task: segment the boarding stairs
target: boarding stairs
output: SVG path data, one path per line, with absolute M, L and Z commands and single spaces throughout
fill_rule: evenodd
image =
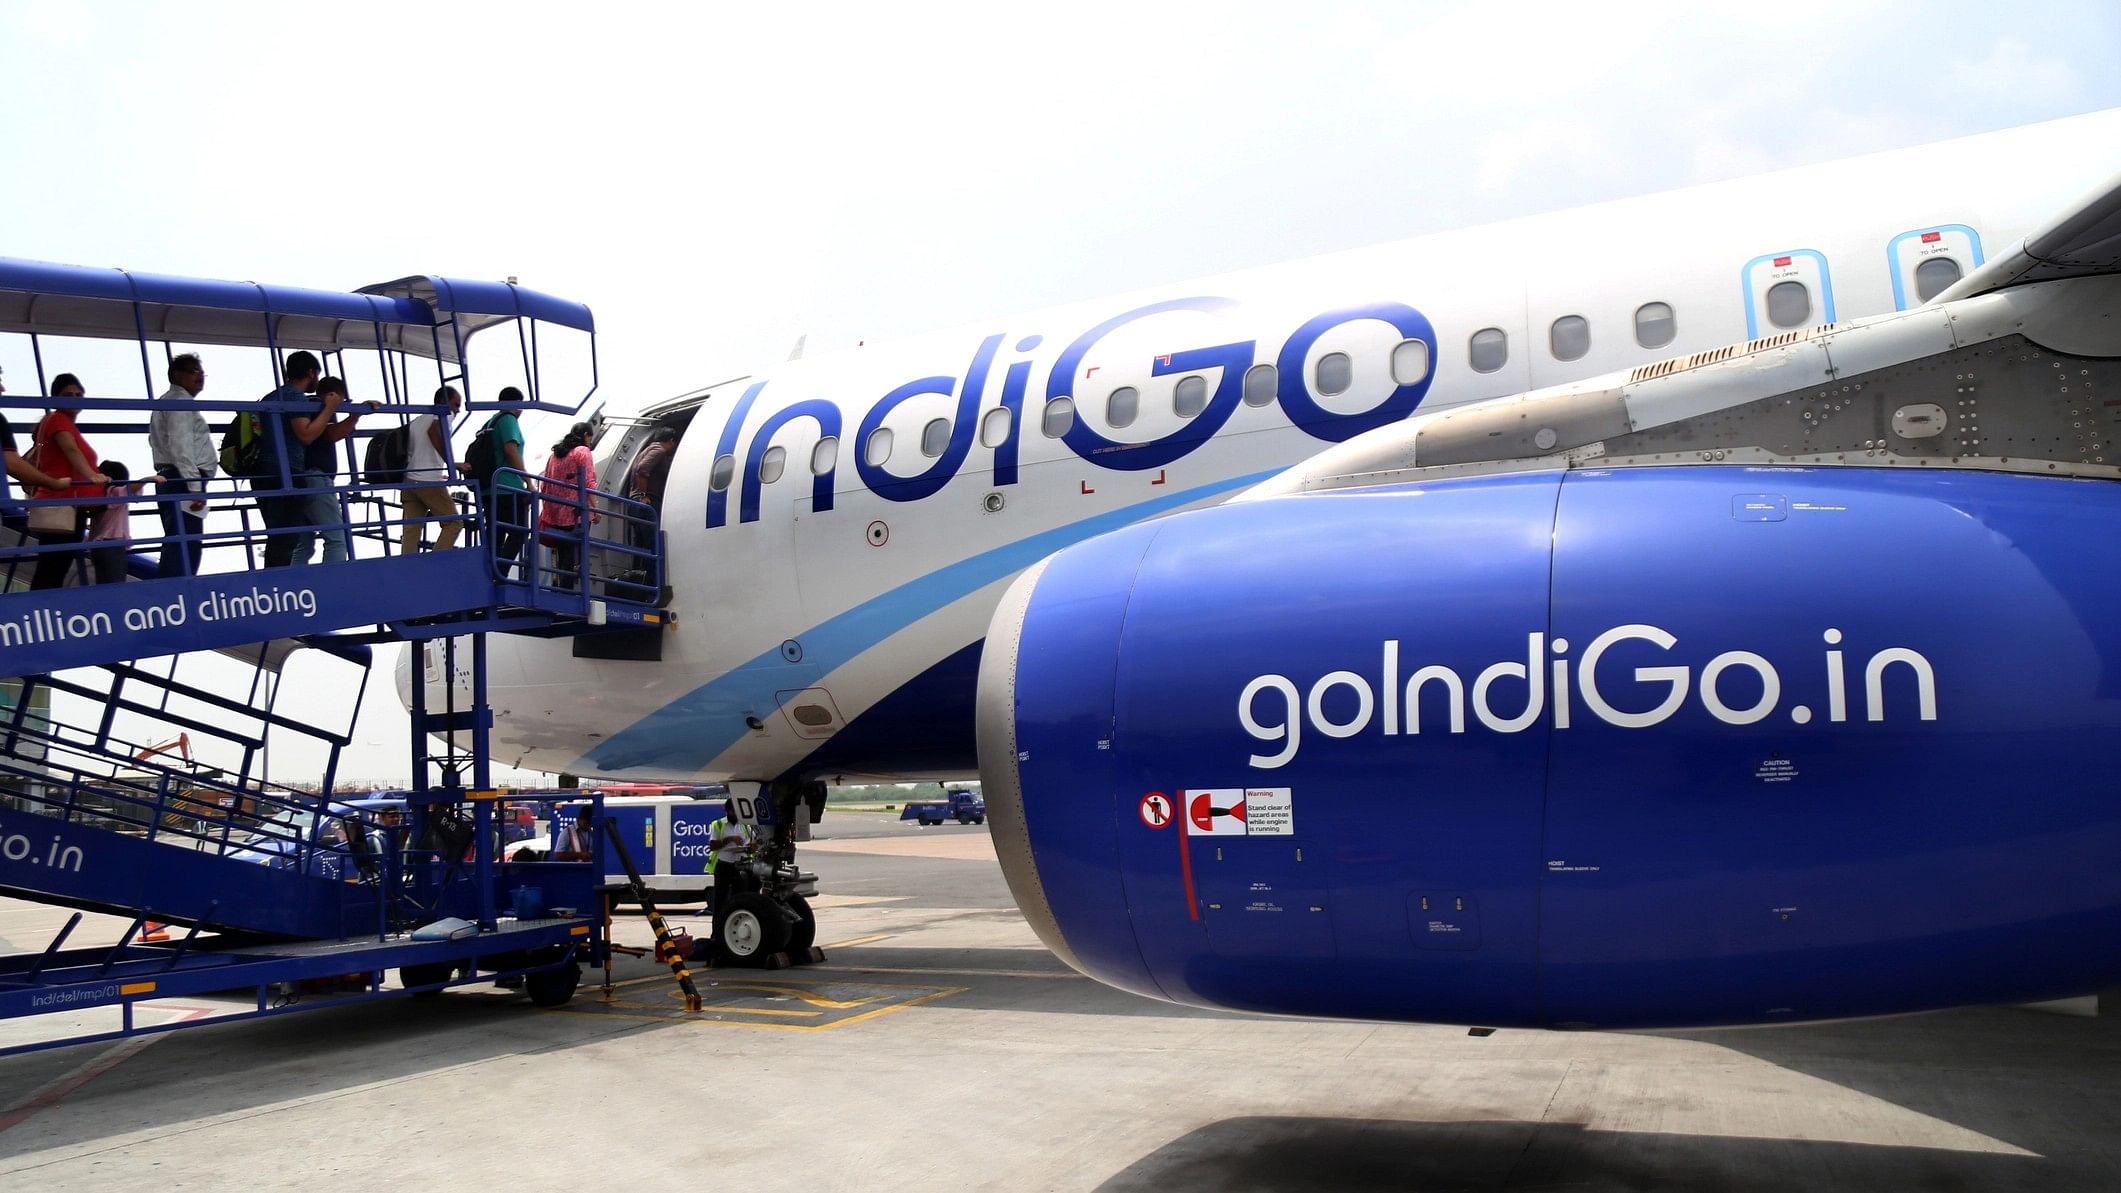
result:
M 535 1001 L 571 996 L 579 960 L 604 957 L 594 863 L 504 861 L 500 829 L 509 796 L 491 785 L 484 661 L 492 632 L 551 637 L 656 632 L 667 626 L 657 512 L 611 493 L 525 484 L 525 498 L 498 516 L 473 486 L 456 496 L 464 540 L 453 550 L 402 550 L 445 518 L 407 514 L 404 490 L 463 482 L 458 475 L 385 484 L 361 479 L 361 447 L 387 423 L 345 439 L 331 496 L 351 558 L 299 566 L 259 567 L 273 535 L 330 533 L 331 523 L 266 525 L 266 503 L 314 495 L 296 475 L 210 483 L 206 526 L 168 536 L 141 535 L 151 516 L 135 513 L 123 582 L 93 584 L 75 559 L 64 586 L 28 589 L 38 559 L 83 548 L 25 532 L 40 508 L 102 505 L 77 494 L 0 504 L 0 894 L 76 912 L 43 951 L 0 957 L 0 1019 L 96 1006 L 120 1008 L 121 1028 L 75 1039 L 133 1034 L 138 1000 L 250 988 L 258 1015 L 284 1011 L 299 984 L 330 975 L 362 974 L 369 997 L 496 977 L 525 979 Z M 86 271 L 0 259 L 0 333 L 27 333 L 44 391 L 42 335 L 138 339 L 148 398 L 77 397 L 79 428 L 111 459 L 145 460 L 147 415 L 170 404 L 147 361 L 150 343 L 254 344 L 277 371 L 290 349 L 318 352 L 329 375 L 354 376 L 353 351 L 370 348 L 381 362 L 382 419 L 449 413 L 408 375 L 407 357 L 432 357 L 442 382 L 470 391 L 465 339 L 486 326 L 517 325 L 530 399 L 471 401 L 451 432 L 495 411 L 577 413 L 539 398 L 536 325 L 594 334 L 586 308 L 500 284 L 409 278 L 350 295 Z M 471 656 L 472 696 L 429 709 L 423 684 L 413 684 L 411 786 L 379 796 L 339 789 L 339 767 L 383 646 Z M 329 691 L 346 696 L 343 720 L 282 707 L 280 687 L 298 656 L 306 673 L 330 667 Z M 84 913 L 122 916 L 128 924 L 116 944 L 66 947 Z M 272 753 L 294 743 L 308 763 L 298 784 L 272 781 Z M 214 420 L 260 407 L 254 400 L 186 403 Z M 200 762 L 161 755 L 144 743 L 182 734 Z M 0 400 L 17 431 L 46 398 Z M 156 566 L 181 542 L 197 561 L 171 576 Z M 573 530 L 538 532 L 551 506 L 571 508 Z M 413 929 L 463 920 L 454 938 L 419 939 Z M 268 407 L 260 414 L 288 460 L 283 419 Z M 520 558 L 499 559 L 496 544 L 528 541 Z M 192 499 L 146 492 L 136 505 Z

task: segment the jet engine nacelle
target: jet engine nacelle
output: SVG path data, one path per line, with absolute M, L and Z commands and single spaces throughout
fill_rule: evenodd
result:
M 2121 485 L 1968 472 L 1708 467 L 1501 475 L 1237 503 L 1141 525 L 1060 552 L 1017 582 L 991 627 L 980 686 L 980 753 L 998 849 L 1019 904 L 1049 947 L 1089 976 L 1154 998 L 1247 1011 L 1492 1025 L 1667 1026 L 1788 1021 L 2079 995 L 2121 979 L 2121 806 L 2114 773 L 2121 723 Z

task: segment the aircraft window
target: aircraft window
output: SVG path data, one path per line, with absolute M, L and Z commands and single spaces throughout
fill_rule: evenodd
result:
M 786 458 L 786 448 L 777 445 L 767 449 L 761 458 L 759 468 L 759 479 L 762 484 L 771 484 L 780 478 L 785 470 Z
M 893 434 L 889 427 L 880 427 L 871 433 L 866 443 L 865 454 L 868 464 L 873 467 L 882 465 L 891 455 Z
M 1395 346 L 1391 358 L 1391 373 L 1396 384 L 1404 386 L 1417 384 L 1428 376 L 1430 365 L 1428 343 L 1417 339 L 1408 339 Z
M 1138 412 L 1139 400 L 1138 390 L 1133 387 L 1120 387 L 1112 391 L 1108 399 L 1107 420 L 1111 427 L 1116 429 L 1128 427 L 1135 421 Z
M 1491 327 L 1476 332 L 1470 337 L 1468 349 L 1469 364 L 1477 373 L 1493 373 L 1504 367 L 1508 358 L 1507 335 L 1500 329 Z
M 715 460 L 712 466 L 710 477 L 711 488 L 716 491 L 726 490 L 734 476 L 735 462 L 733 455 L 723 455 Z
M 1008 440 L 1013 421 L 1012 413 L 1007 407 L 998 407 L 988 412 L 983 418 L 981 426 L 981 445 L 990 449 L 998 448 Z
M 949 443 L 951 435 L 951 427 L 950 420 L 946 418 L 936 418 L 927 423 L 923 430 L 921 441 L 921 450 L 924 455 L 932 458 L 941 456 Z
M 1918 301 L 1926 302 L 1959 280 L 1963 273 L 1956 259 L 1946 256 L 1937 256 L 1923 260 L 1915 269 L 1916 296 Z
M 1197 416 L 1205 407 L 1207 399 L 1207 384 L 1205 378 L 1198 375 L 1189 375 L 1178 382 L 1174 392 L 1174 410 L 1180 418 L 1191 418 Z
M 1550 327 L 1550 351 L 1556 360 L 1573 361 L 1581 358 L 1587 354 L 1590 346 L 1590 337 L 1587 320 L 1580 315 L 1568 315 L 1556 319 Z
M 814 475 L 823 475 L 833 471 L 836 467 L 838 448 L 838 436 L 828 436 L 820 439 L 813 449 L 811 457 L 811 470 Z
M 1790 328 L 1801 326 L 1810 319 L 1812 308 L 1811 298 L 1807 285 L 1798 281 L 1782 281 L 1770 287 L 1766 295 L 1766 311 L 1769 321 L 1777 328 Z
M 1074 421 L 1074 405 L 1071 398 L 1063 396 L 1050 400 L 1045 406 L 1042 414 L 1041 427 L 1043 434 L 1050 438 L 1062 438 L 1071 429 Z
M 1257 407 L 1269 405 L 1276 400 L 1278 389 L 1278 368 L 1272 363 L 1262 363 L 1254 366 L 1246 372 L 1244 380 L 1243 400 L 1246 405 Z
M 1671 343 L 1676 336 L 1676 322 L 1671 305 L 1661 302 L 1652 302 L 1640 306 L 1635 313 L 1635 333 L 1638 344 L 1645 348 L 1661 348 Z
M 1352 361 L 1346 353 L 1334 352 L 1320 357 L 1316 363 L 1314 379 L 1317 392 L 1322 395 L 1330 396 L 1345 392 L 1352 383 Z

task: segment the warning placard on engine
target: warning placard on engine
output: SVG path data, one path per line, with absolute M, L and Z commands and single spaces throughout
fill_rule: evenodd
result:
M 1293 835 L 1292 789 L 1286 788 L 1246 789 L 1244 799 L 1248 835 Z

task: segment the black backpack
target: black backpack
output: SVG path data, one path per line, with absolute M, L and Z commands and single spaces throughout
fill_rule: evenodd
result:
M 405 481 L 409 462 L 410 428 L 406 425 L 400 425 L 371 438 L 364 454 L 362 476 L 363 482 L 372 485 L 401 483 Z
M 464 475 L 472 483 L 481 487 L 489 487 L 500 464 L 495 428 L 496 417 L 485 425 L 474 437 L 467 449 L 464 464 Z

